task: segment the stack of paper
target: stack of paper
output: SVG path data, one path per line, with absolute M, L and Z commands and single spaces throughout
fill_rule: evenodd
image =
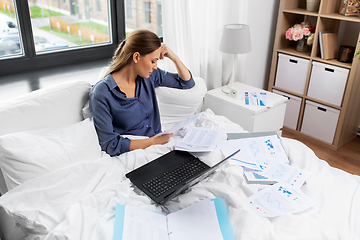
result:
M 159 133 L 159 135 L 169 134 L 173 133 L 177 131 L 194 121 L 198 119 L 202 114 L 202 112 L 201 112 L 186 119 L 182 121 L 176 123 L 169 129 L 163 132 Z
M 183 139 L 177 144 L 173 147 L 177 150 L 187 151 L 192 152 L 208 152 L 214 150 L 218 143 L 220 139 L 223 132 L 219 130 L 214 130 L 195 127 L 191 127 L 187 132 Z
M 269 93 L 265 92 L 244 92 L 244 103 L 245 105 L 254 106 L 258 106 L 271 107 L 273 106 Z

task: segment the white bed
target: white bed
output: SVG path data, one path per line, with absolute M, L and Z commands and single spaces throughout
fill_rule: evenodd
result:
M 129 181 L 124 175 L 131 170 L 171 150 L 175 143 L 181 139 L 187 128 L 177 132 L 168 144 L 153 146 L 146 149 L 129 152 L 116 157 L 111 157 L 101 151 L 97 143 L 96 133 L 90 119 L 83 119 L 88 113 L 86 107 L 90 86 L 87 82 L 75 81 L 36 91 L 21 97 L 0 103 L 0 166 L 5 179 L 0 178 L 0 191 L 4 195 L 0 197 L 0 236 L 2 240 L 13 239 L 112 239 L 113 231 L 115 207 L 117 203 L 127 204 L 161 212 L 162 208 L 154 204 L 148 197 L 134 192 Z M 300 142 L 282 137 L 282 142 L 291 164 L 299 167 L 312 173 L 301 190 L 316 202 L 312 208 L 300 213 L 271 218 L 260 217 L 245 205 L 247 198 L 265 186 L 249 184 L 244 180 L 242 168 L 227 163 L 208 181 L 198 183 L 188 192 L 179 196 L 165 205 L 171 213 L 205 198 L 223 197 L 227 205 L 230 219 L 236 239 L 332 239 L 360 239 L 360 200 L 359 177 L 331 167 L 325 161 L 318 159 L 310 149 Z M 188 117 L 198 111 L 206 90 L 204 80 L 197 78 L 195 88 L 188 90 L 178 90 L 163 88 L 157 90 L 162 122 L 165 129 L 180 120 Z M 228 132 L 245 132 L 241 127 L 222 116 L 215 115 L 208 108 L 193 125 L 223 130 L 225 139 Z M 211 161 L 221 156 L 221 150 L 217 149 L 212 153 L 199 155 L 205 161 Z

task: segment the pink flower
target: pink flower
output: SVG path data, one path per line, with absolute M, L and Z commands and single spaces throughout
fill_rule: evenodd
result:
M 306 27 L 305 26 L 302 30 L 303 35 L 308 36 L 311 34 L 310 28 Z
M 293 30 L 294 29 L 290 28 L 286 31 L 286 35 L 285 33 L 286 37 L 286 39 L 291 40 L 293 40 Z
M 310 23 L 308 22 L 303 22 L 300 24 L 295 24 L 286 31 L 285 34 L 286 39 L 294 41 L 297 41 L 303 39 L 308 40 L 307 42 L 308 44 L 312 44 L 314 40 L 314 36 L 313 35 L 315 31 L 315 27 L 310 25 Z
M 298 30 L 294 30 L 293 36 L 293 40 L 295 41 L 299 41 L 298 40 L 303 38 L 303 34 L 301 30 L 300 31 Z

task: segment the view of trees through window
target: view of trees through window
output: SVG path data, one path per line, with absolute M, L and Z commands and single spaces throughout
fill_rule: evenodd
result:
M 110 0 L 28 0 L 29 10 L 36 54 L 42 54 L 57 51 L 88 47 L 94 47 L 112 43 L 111 28 L 111 19 L 109 8 Z M 160 0 L 124 0 L 125 10 L 125 28 L 127 33 L 139 28 L 143 28 L 148 29 L 162 36 L 161 5 Z M 19 29 L 17 15 L 17 10 L 13 0 L 0 0 L 0 57 L 11 57 L 20 55 L 24 55 L 24 51 Z

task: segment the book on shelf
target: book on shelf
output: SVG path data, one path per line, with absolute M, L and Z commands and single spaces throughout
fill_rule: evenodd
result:
M 337 57 L 337 34 L 335 33 L 325 33 L 323 34 L 322 35 L 322 39 L 324 55 L 324 59 L 333 59 Z
M 326 33 L 330 33 L 330 31 L 323 31 L 319 32 L 319 38 L 320 54 L 322 59 L 324 59 L 323 43 L 322 40 L 322 34 Z
M 193 240 L 203 239 L 212 240 L 235 240 L 229 217 L 224 199 L 220 197 L 221 198 L 205 199 L 191 205 L 180 210 L 164 215 L 160 213 L 127 205 L 117 204 L 116 208 L 115 217 L 113 240 L 138 239 L 153 239 L 176 240 L 180 239 Z

